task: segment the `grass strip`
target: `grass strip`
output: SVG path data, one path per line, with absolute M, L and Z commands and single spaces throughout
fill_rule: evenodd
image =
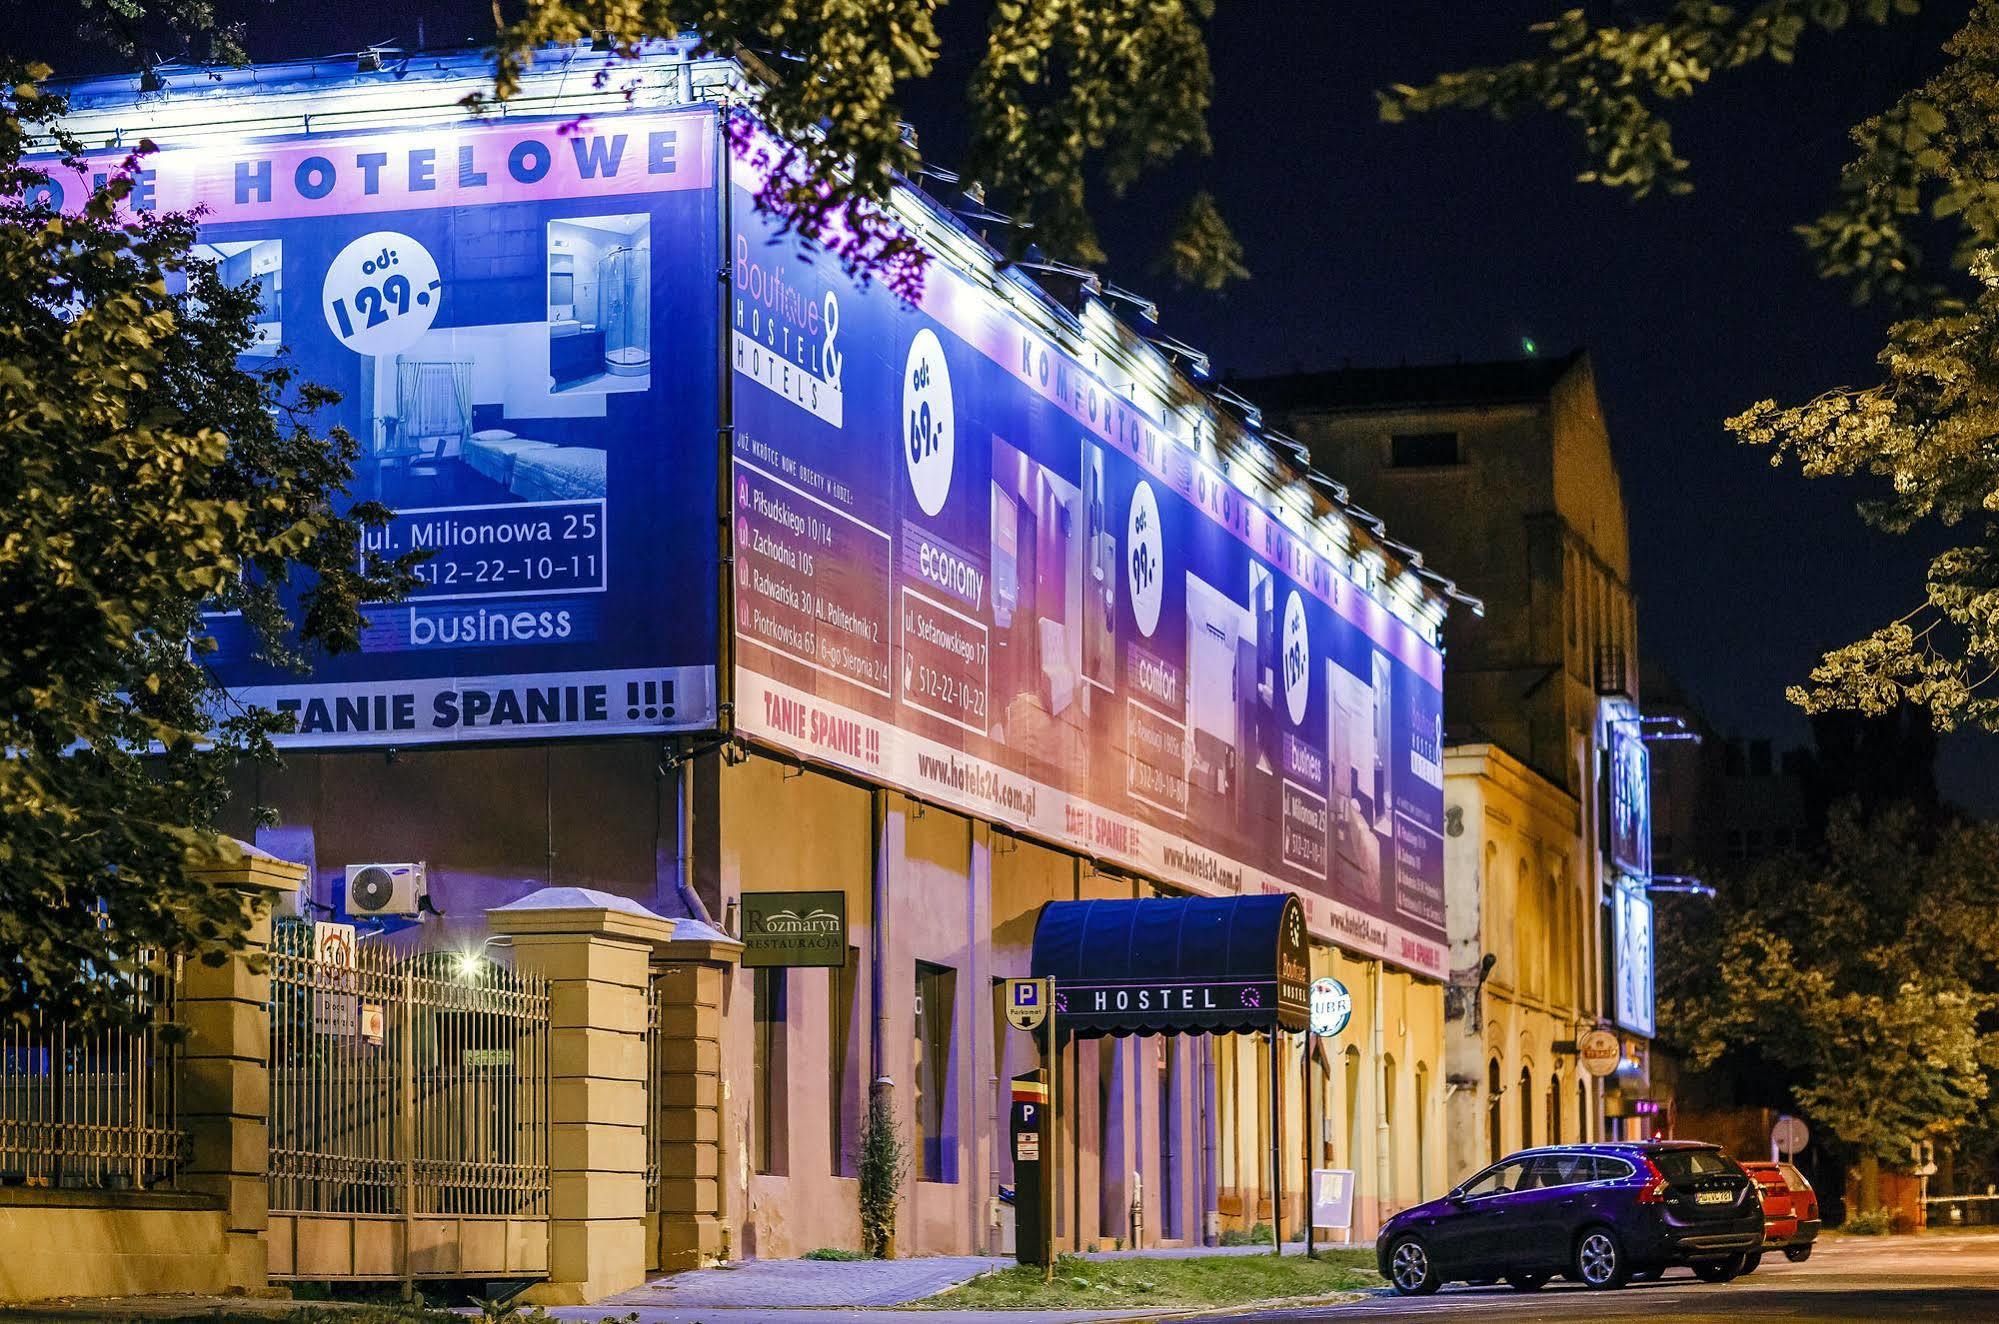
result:
M 1017 1266 L 986 1273 L 916 1304 L 929 1309 L 977 1310 L 1169 1308 L 1182 1309 L 1241 1305 L 1286 1298 L 1335 1296 L 1381 1285 L 1371 1250 L 1324 1250 L 1315 1261 L 1298 1254 L 1207 1255 L 1181 1258 L 1153 1257 L 1098 1260 L 1064 1256 L 1057 1261 L 1053 1283 L 1044 1284 L 1040 1267 Z

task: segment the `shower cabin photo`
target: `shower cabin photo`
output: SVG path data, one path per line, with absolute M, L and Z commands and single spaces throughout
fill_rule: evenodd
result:
M 281 310 L 283 291 L 282 243 L 277 238 L 196 245 L 192 251 L 194 258 L 215 264 L 223 284 L 233 287 L 253 284 L 258 303 L 253 322 L 253 339 L 243 352 L 249 355 L 270 356 L 279 352 L 283 334 Z
M 555 393 L 637 391 L 649 388 L 652 350 L 650 236 L 649 216 L 634 214 L 556 220 L 547 224 L 547 312 L 550 390 Z

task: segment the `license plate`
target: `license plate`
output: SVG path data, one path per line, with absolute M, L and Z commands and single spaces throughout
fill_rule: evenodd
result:
M 1726 1191 L 1704 1191 L 1696 1193 L 1696 1202 L 1700 1204 L 1723 1204 L 1731 1202 L 1733 1198 L 1733 1193 Z

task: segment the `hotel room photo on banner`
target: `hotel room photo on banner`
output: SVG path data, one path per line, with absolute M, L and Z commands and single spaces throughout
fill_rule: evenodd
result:
M 1122 389 L 1094 375 L 941 261 L 929 265 L 915 305 L 782 234 L 752 204 L 762 169 L 754 148 L 731 159 L 729 359 L 733 381 L 737 720 L 750 735 L 1207 893 L 1296 892 L 1315 930 L 1433 977 L 1446 973 L 1444 930 L 1440 652 L 1234 487 Z
M 598 115 L 581 127 L 517 122 L 174 149 L 150 157 L 142 197 L 158 207 L 205 207 L 198 254 L 259 298 L 248 362 L 262 368 L 284 354 L 300 379 L 340 393 L 312 425 L 344 428 L 360 445 L 352 495 L 385 503 L 396 513 L 370 544 L 387 555 L 425 548 L 421 587 L 407 603 L 370 609 L 360 653 L 324 660 L 304 678 L 259 663 L 240 619 L 210 617 L 220 677 L 244 696 L 297 714 L 297 744 L 397 743 L 709 726 L 713 722 L 717 552 L 712 529 L 684 514 L 713 507 L 717 397 L 715 124 L 707 114 Z

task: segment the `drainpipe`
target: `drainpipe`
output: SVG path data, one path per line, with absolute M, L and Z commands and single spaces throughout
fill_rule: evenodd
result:
M 886 793 L 878 788 L 871 791 L 872 825 L 870 853 L 872 866 L 871 965 L 871 994 L 872 1012 L 871 1057 L 875 1074 L 870 1098 L 892 1099 L 893 1082 L 887 1070 L 886 1049 L 889 1042 L 889 1005 L 886 990 L 886 970 L 889 948 L 888 860 L 883 841 L 887 817 Z
M 1385 1056 L 1385 962 L 1377 959 L 1373 964 L 1373 1021 L 1371 1038 L 1375 1107 L 1377 1206 L 1377 1226 L 1384 1220 L 1393 1194 L 1390 1190 L 1391 1162 L 1386 1087 L 1383 1071 Z
M 674 767 L 678 803 L 677 862 L 675 881 L 678 896 L 693 918 L 712 928 L 717 927 L 690 880 L 694 866 L 694 764 L 692 758 L 684 758 Z

